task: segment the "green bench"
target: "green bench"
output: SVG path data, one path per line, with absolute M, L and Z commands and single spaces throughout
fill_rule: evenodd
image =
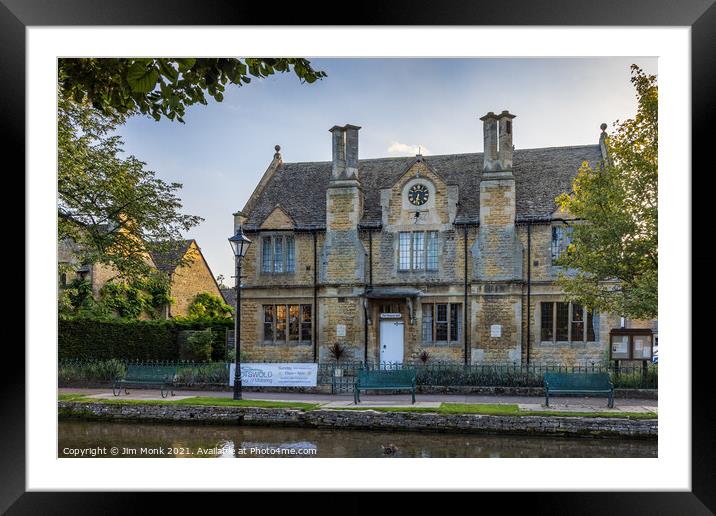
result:
M 176 375 L 177 366 L 137 365 L 128 365 L 126 374 L 124 378 L 116 378 L 113 385 L 113 396 L 119 396 L 123 387 L 126 394 L 129 394 L 128 386 L 159 386 L 162 398 L 166 398 L 169 392 L 174 396 L 174 379 Z
M 614 389 L 612 382 L 608 373 L 544 373 L 545 405 L 549 407 L 549 399 L 550 395 L 572 394 L 581 394 L 585 395 L 594 394 L 605 394 L 608 398 L 608 407 L 612 409 L 614 405 L 613 396 Z
M 360 391 L 373 390 L 401 390 L 406 389 L 410 390 L 412 397 L 412 403 L 415 404 L 416 376 L 416 370 L 412 368 L 403 368 L 399 369 L 362 369 L 358 370 L 356 380 L 354 386 L 354 403 L 360 403 Z

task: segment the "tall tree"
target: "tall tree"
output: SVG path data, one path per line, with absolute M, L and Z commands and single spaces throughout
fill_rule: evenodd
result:
M 615 122 L 613 134 L 604 138 L 608 156 L 607 160 L 594 166 L 584 163 L 573 183 L 573 192 L 557 197 L 557 205 L 580 221 L 573 225 L 572 242 L 559 261 L 559 265 L 575 270 L 574 274 L 563 273 L 559 280 L 569 298 L 584 305 L 616 313 L 631 318 L 655 318 L 658 312 L 658 91 L 656 75 L 646 75 L 637 65 L 631 65 L 631 81 L 636 91 L 638 106 L 635 118 Z
M 86 262 L 111 264 L 128 280 L 136 280 L 150 273 L 145 245 L 150 242 L 159 251 L 169 251 L 186 231 L 200 222 L 201 218 L 180 213 L 181 202 L 177 194 L 182 185 L 161 181 L 134 156 L 122 157 L 122 142 L 114 131 L 130 115 L 143 114 L 160 121 L 163 117 L 182 122 L 186 107 L 197 103 L 207 105 L 207 96 L 221 102 L 227 84 L 241 86 L 250 83 L 252 78 L 264 78 L 277 73 L 293 72 L 301 82 L 313 83 L 327 74 L 313 69 L 308 60 L 300 58 L 118 58 L 60 58 L 58 77 L 58 193 L 58 237 L 61 242 L 74 242 L 73 250 L 82 253 L 79 259 Z
M 160 179 L 134 156 L 122 156 L 122 139 L 114 133 L 118 123 L 116 119 L 90 107 L 86 102 L 78 103 L 60 95 L 58 107 L 58 238 L 60 243 L 73 242 L 73 248 L 81 262 L 109 264 L 128 280 L 145 277 L 151 272 L 146 244 L 170 247 L 181 238 L 183 233 L 199 223 L 202 218 L 181 213 L 182 204 L 177 192 L 182 188 L 180 183 L 167 183 Z
M 226 84 L 240 86 L 250 83 L 252 78 L 265 78 L 276 73 L 293 72 L 301 82 L 312 83 L 326 76 L 325 72 L 314 70 L 307 59 L 299 58 L 104 58 L 100 59 L 80 58 L 59 58 L 59 82 L 62 95 L 78 102 L 86 101 L 104 114 L 121 117 L 136 113 L 147 115 L 159 120 L 163 117 L 183 122 L 186 107 L 198 103 L 207 105 L 206 94 L 218 101 L 222 102 Z

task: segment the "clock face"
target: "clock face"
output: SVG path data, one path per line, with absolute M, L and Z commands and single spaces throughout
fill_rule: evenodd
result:
M 429 196 L 429 190 L 425 185 L 417 183 L 411 187 L 408 193 L 408 199 L 410 203 L 416 206 L 421 206 L 425 204 L 428 200 Z

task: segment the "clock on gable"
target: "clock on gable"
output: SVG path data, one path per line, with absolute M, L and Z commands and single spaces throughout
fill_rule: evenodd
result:
M 428 200 L 429 196 L 429 191 L 427 187 L 423 184 L 417 183 L 410 188 L 408 192 L 408 199 L 410 203 L 416 206 L 421 206 L 425 204 Z

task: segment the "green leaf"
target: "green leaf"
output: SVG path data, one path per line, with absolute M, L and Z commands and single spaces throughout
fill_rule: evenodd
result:
M 163 59 L 159 59 L 158 61 L 160 69 L 162 75 L 168 79 L 173 83 L 177 82 L 178 77 L 178 73 L 176 69 L 172 65 L 172 64 Z
M 193 67 L 196 61 L 196 59 L 192 58 L 178 58 L 180 59 L 176 59 L 176 61 L 178 65 L 179 72 L 181 73 L 186 71 Z
M 139 93 L 146 93 L 150 92 L 154 89 L 159 78 L 159 73 L 156 68 L 152 67 L 148 69 L 142 63 L 134 63 L 129 67 L 127 74 L 127 82 L 133 91 Z

